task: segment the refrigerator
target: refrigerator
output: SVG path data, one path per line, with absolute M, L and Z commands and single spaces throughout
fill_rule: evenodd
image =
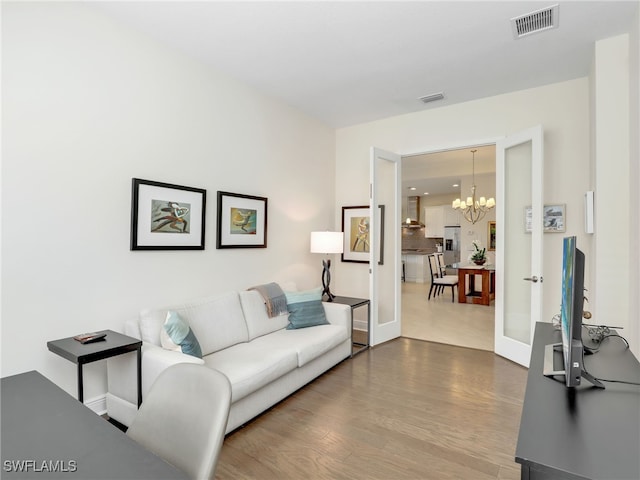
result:
M 443 251 L 444 261 L 447 266 L 460 261 L 460 226 L 444 226 Z

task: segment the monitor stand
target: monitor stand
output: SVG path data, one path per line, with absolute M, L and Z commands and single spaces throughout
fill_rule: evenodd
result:
M 548 377 L 552 377 L 560 375 L 565 376 L 565 370 L 554 370 L 554 352 L 559 350 L 562 353 L 562 343 L 555 343 L 553 344 L 547 344 L 545 347 L 543 370 L 543 374 Z M 581 377 L 588 381 L 597 388 L 605 388 L 604 384 L 583 369 L 581 369 Z

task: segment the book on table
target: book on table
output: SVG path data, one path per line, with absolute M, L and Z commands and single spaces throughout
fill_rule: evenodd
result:
M 85 333 L 74 336 L 73 338 L 83 344 L 90 343 L 103 340 L 106 338 L 106 333 L 94 332 L 89 333 Z

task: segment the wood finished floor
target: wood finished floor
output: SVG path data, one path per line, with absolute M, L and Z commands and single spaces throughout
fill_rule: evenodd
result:
M 519 479 L 520 475 L 514 456 L 526 380 L 526 369 L 489 352 L 405 338 L 400 338 L 365 351 L 338 365 L 245 426 L 228 435 L 223 446 L 216 473 L 216 479 L 393 479 Z

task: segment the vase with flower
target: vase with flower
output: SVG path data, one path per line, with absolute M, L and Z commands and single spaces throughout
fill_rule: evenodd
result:
M 486 262 L 486 248 L 480 246 L 479 241 L 475 240 L 472 243 L 475 249 L 473 253 L 471 254 L 470 259 L 472 261 L 477 265 L 484 265 Z

